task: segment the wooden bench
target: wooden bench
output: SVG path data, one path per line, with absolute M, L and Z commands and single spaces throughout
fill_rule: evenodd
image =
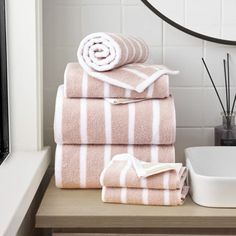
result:
M 52 178 L 36 215 L 36 228 L 46 231 L 51 235 L 57 236 L 108 235 L 138 235 L 142 233 L 142 235 L 165 234 L 173 235 L 180 234 L 196 234 L 200 235 L 219 234 L 225 235 L 230 234 L 236 234 L 236 209 L 231 209 L 209 208 L 199 206 L 192 202 L 189 196 L 184 205 L 176 207 L 166 207 L 134 205 L 114 204 L 108 204 L 101 201 L 101 190 L 62 190 L 55 187 L 54 177 Z

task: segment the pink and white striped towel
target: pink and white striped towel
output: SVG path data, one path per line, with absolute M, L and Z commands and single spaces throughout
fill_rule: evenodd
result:
M 69 99 L 64 97 L 64 91 L 63 86 L 60 86 L 57 93 L 54 130 L 55 140 L 57 144 L 141 144 L 139 145 L 150 144 L 167 145 L 175 143 L 176 128 L 175 111 L 174 102 L 172 97 L 165 99 L 151 99 L 138 102 L 119 105 L 113 105 L 105 99 Z
M 133 165 L 133 159 L 139 162 L 140 160 L 131 155 L 124 154 L 120 154 L 113 157 L 112 159 L 102 172 L 100 178 L 100 182 L 102 186 L 109 187 L 113 187 L 136 188 L 161 189 L 167 189 L 171 190 L 182 189 L 183 186 L 187 177 L 187 171 L 186 167 L 183 167 L 181 163 L 174 163 L 168 165 L 173 165 L 176 169 L 171 170 L 149 176 L 150 177 L 138 177 L 136 170 Z M 150 162 L 145 162 L 146 164 L 150 164 Z
M 155 162 L 153 163 L 162 162 L 167 162 L 171 163 L 175 162 L 175 149 L 173 145 L 168 146 L 146 145 L 57 145 L 56 149 L 55 160 L 55 174 L 56 186 L 60 188 L 101 188 L 99 180 L 102 171 L 108 164 L 112 158 L 114 156 L 121 153 L 128 153 L 135 156 L 139 159 L 144 161 Z
M 104 33 L 94 33 L 87 36 L 81 41 L 77 54 L 79 62 L 83 68 L 90 76 L 119 87 L 131 90 L 134 90 L 139 93 L 143 92 L 147 88 L 154 82 L 162 76 L 166 74 L 177 74 L 179 71 L 173 71 L 163 66 L 140 64 L 146 61 L 149 53 L 148 47 L 144 41 L 134 37 L 111 33 Z
M 143 188 L 145 189 L 137 188 L 117 188 L 103 187 L 102 190 L 102 201 L 108 203 L 114 203 L 133 204 L 154 205 L 173 206 L 182 205 L 188 193 L 189 187 L 185 186 L 181 189 L 175 190 L 163 190 L 151 189 Z
M 169 85 L 169 75 L 163 75 L 150 86 L 143 92 L 139 93 L 133 90 L 126 89 L 115 86 L 97 79 L 87 74 L 87 72 L 83 70 L 79 63 L 68 63 L 65 70 L 64 78 L 64 82 L 65 96 L 68 98 L 165 98 L 170 96 Z

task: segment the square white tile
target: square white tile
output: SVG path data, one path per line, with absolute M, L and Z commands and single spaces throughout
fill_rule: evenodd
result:
M 170 5 L 170 1 L 162 0 L 157 0 L 159 1 L 153 0 L 152 0 L 148 2 L 162 14 L 171 20 L 181 25 L 184 24 L 185 16 L 185 0 L 171 1 L 171 3 Z
M 56 18 L 55 9 L 56 8 L 52 3 L 52 1 L 48 1 L 44 0 L 43 3 L 43 20 L 42 18 L 43 24 L 43 44 L 53 46 L 55 43 L 55 37 L 56 33 L 55 29 L 56 21 L 55 23 Z
M 175 70 L 179 70 L 180 72 L 178 75 L 172 76 L 170 82 L 171 86 L 176 87 L 180 87 L 202 86 L 203 76 L 203 72 L 202 63 L 201 59 L 203 51 L 202 47 L 190 47 L 176 46 L 174 47 L 164 47 L 164 64 L 170 68 Z
M 177 127 L 201 127 L 203 124 L 203 111 L 202 113 L 203 102 L 202 98 L 203 96 L 203 92 L 201 88 L 171 88 L 171 92 L 174 98 L 176 110 Z
M 77 47 L 57 47 L 56 50 L 55 54 L 56 56 L 55 60 L 56 62 L 55 68 L 56 82 L 55 80 L 56 84 L 54 85 L 58 86 L 58 85 L 63 83 L 64 81 L 64 73 L 66 66 L 69 62 L 76 62 L 78 61 L 77 56 Z
M 54 116 L 55 110 L 55 103 L 56 99 L 57 87 L 55 86 L 56 87 L 45 89 L 44 90 L 43 96 L 43 101 L 44 111 L 43 118 L 44 128 L 47 129 L 53 129 Z
M 222 114 L 223 110 L 218 99 L 216 94 L 213 88 L 207 88 L 203 89 L 203 108 L 202 106 L 203 111 L 203 115 L 204 119 L 203 125 L 207 127 L 212 127 L 223 124 L 222 123 L 222 117 L 221 112 Z M 218 87 L 217 89 L 221 98 L 223 104 L 225 109 L 226 109 L 226 102 L 225 89 L 221 87 Z M 230 92 L 231 94 L 231 106 L 232 108 L 233 98 L 234 96 L 236 91 L 236 87 L 232 88 Z
M 163 64 L 163 56 L 162 47 L 150 47 L 149 56 L 148 61 L 147 59 L 147 63 L 152 64 Z
M 120 32 L 121 30 L 121 7 L 119 6 L 107 6 L 103 5 L 105 6 L 82 6 L 82 25 L 81 25 L 83 37 L 91 33 L 103 31 L 101 32 Z
M 205 146 L 204 139 L 204 132 L 202 128 L 178 128 L 177 131 L 176 142 L 175 146 L 176 152 L 176 162 L 180 162 L 185 163 L 185 156 L 184 152 L 185 148 L 193 147 L 198 146 Z
M 226 24 L 222 25 L 222 38 L 229 40 L 235 41 L 236 39 L 236 23 L 234 24 L 228 24 L 230 25 Z
M 144 5 L 141 0 L 121 0 L 121 3 L 124 5 Z
M 96 0 L 80 0 L 80 3 L 86 5 L 117 5 L 121 4 L 121 0 L 98 0 L 100 1 Z
M 214 146 L 214 128 L 204 128 L 203 130 L 204 146 Z
M 235 12 L 236 6 L 236 1 L 234 0 L 222 0 L 222 24 L 225 25 L 225 24 L 228 25 L 232 24 L 235 25 L 236 23 L 236 16 Z M 235 29 L 234 30 L 235 32 Z
M 122 28 L 124 33 L 126 34 L 130 34 L 136 36 L 137 36 L 143 39 L 151 46 L 162 46 L 162 20 L 158 17 L 146 7 L 144 6 L 127 6 L 123 7 L 123 13 Z
M 43 83 L 44 89 L 55 86 L 56 76 L 56 58 L 55 47 L 52 45 L 50 45 L 44 44 L 43 53 Z
M 199 25 L 220 25 L 221 19 L 221 0 L 206 0 L 208 1 L 202 0 L 188 0 L 186 1 L 185 2 L 185 24 L 186 26 Z M 213 8 L 214 6 L 214 10 L 212 10 Z
M 224 74 L 223 59 L 227 59 L 226 58 L 227 53 L 230 53 L 230 67 L 231 85 L 234 86 L 236 85 L 236 48 L 231 46 L 218 45 L 213 43 L 207 43 L 205 49 L 205 54 L 204 58 L 211 74 L 216 85 L 217 86 L 224 86 L 225 83 Z M 204 67 L 204 85 L 212 87 L 210 80 L 206 71 Z
M 166 46 L 184 46 L 182 47 L 189 46 L 202 46 L 202 40 L 185 33 L 166 23 L 164 23 L 163 26 L 163 45 Z
M 77 6 L 56 6 L 55 9 L 55 30 L 56 34 L 54 39 L 57 46 L 69 46 L 76 45 L 78 46 L 82 38 L 81 37 L 81 8 Z

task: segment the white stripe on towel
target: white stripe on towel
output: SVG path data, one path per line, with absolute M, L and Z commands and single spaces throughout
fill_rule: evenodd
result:
M 81 123 L 80 128 L 80 133 L 81 143 L 85 143 L 84 144 L 88 143 L 87 126 L 87 99 L 80 99 L 80 111 L 81 109 L 80 116 Z
M 104 185 L 102 188 L 102 201 L 105 202 L 106 202 L 106 198 L 105 197 L 107 196 L 106 191 L 107 193 L 107 189 Z
M 63 187 L 62 184 L 62 166 L 63 156 L 62 145 L 58 145 L 56 146 L 55 159 L 55 172 L 56 186 L 61 188 Z
M 139 50 L 140 55 L 139 56 L 136 61 L 138 61 L 142 58 L 143 54 L 143 48 L 140 42 L 140 41 L 133 37 L 132 36 L 133 41 L 135 41 L 137 43 Z
M 127 188 L 121 188 L 121 198 L 120 199 L 121 203 L 127 203 Z
M 123 39 L 123 38 L 116 34 L 112 34 L 112 36 L 118 38 L 122 43 L 126 51 L 125 54 L 125 58 L 124 62 L 127 63 L 129 55 L 129 50 L 127 46 L 127 45 Z
M 158 99 L 157 101 L 156 99 L 152 101 L 153 115 L 152 120 L 153 118 L 152 123 L 152 143 L 154 144 L 158 144 L 159 142 L 159 132 L 160 116 L 160 105 L 158 101 Z
M 131 95 L 131 90 L 127 89 L 125 89 L 125 97 L 130 97 Z
M 132 56 L 129 61 L 133 61 L 135 56 L 135 51 L 136 53 L 135 47 L 132 40 L 128 37 L 126 38 L 127 40 L 130 44 L 132 48 L 131 56 L 132 54 Z
M 129 115 L 128 116 L 129 119 L 128 124 L 128 143 L 130 144 L 134 144 L 134 136 L 135 132 L 134 134 L 135 128 L 135 103 L 129 103 L 128 106 Z
M 63 110 L 64 95 L 63 92 L 63 85 L 58 88 L 58 89 L 56 101 L 55 108 L 55 114 L 58 114 L 55 117 L 54 130 L 57 143 L 62 144 L 63 144 L 63 135 L 62 128 Z
M 128 170 L 131 168 L 132 163 L 128 161 L 127 163 L 121 171 L 120 176 L 120 186 L 122 187 L 126 187 L 126 179 Z
M 149 201 L 148 200 L 148 189 L 143 189 L 142 192 L 142 198 L 143 204 L 148 205 Z
M 163 190 L 164 200 L 164 205 L 170 205 L 170 195 L 169 190 Z
M 110 85 L 108 83 L 104 82 L 104 98 L 110 97 Z
M 85 188 L 86 186 L 86 180 L 87 164 L 87 145 L 81 145 L 80 148 L 80 171 L 79 169 L 80 177 L 80 186 L 81 188 Z
M 154 85 L 155 84 L 151 84 L 148 88 L 147 98 L 148 96 L 148 98 L 152 98 L 153 97 Z
M 169 189 L 169 173 L 167 172 L 166 171 L 163 175 L 163 185 L 164 189 Z
M 105 145 L 104 148 L 104 167 L 106 167 L 110 161 L 111 159 L 111 145 Z
M 140 41 L 135 38 L 131 36 L 130 36 L 134 43 L 135 42 L 136 43 L 139 49 L 138 52 L 139 50 L 139 55 L 136 60 L 137 61 L 138 61 L 142 58 L 143 54 L 143 48 L 140 42 L 138 42 Z
M 82 97 L 86 98 L 87 97 L 88 87 L 88 75 L 84 70 L 82 80 Z
M 119 69 L 124 70 L 134 74 L 143 79 L 147 79 L 149 77 L 147 75 L 135 69 L 132 69 L 124 67 Z
M 147 188 L 147 178 L 142 177 L 141 176 L 140 181 L 141 188 Z
M 128 145 L 127 151 L 130 155 L 134 155 L 134 150 L 133 145 Z
M 105 100 L 104 101 L 104 109 L 105 125 L 105 139 L 107 144 L 111 144 L 112 142 L 112 138 L 111 121 L 111 106 L 110 102 L 109 102 Z
M 159 150 L 157 146 L 155 145 L 154 144 L 151 148 L 151 162 L 159 162 L 159 158 L 158 153 L 159 155 Z

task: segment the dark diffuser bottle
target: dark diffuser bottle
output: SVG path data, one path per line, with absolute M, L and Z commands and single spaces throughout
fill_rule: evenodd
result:
M 218 146 L 236 146 L 236 132 L 235 117 L 235 113 L 231 113 L 233 114 L 229 116 L 224 116 L 226 115 L 222 114 L 222 125 L 218 126 L 215 127 L 215 145 Z
M 224 105 L 217 89 L 213 80 L 210 72 L 208 68 L 204 59 L 202 58 L 203 63 L 207 72 L 214 89 L 218 99 L 223 111 L 222 114 L 222 125 L 215 127 L 215 145 L 218 146 L 236 146 L 236 133 L 235 118 L 235 114 L 234 110 L 236 102 L 236 93 L 235 93 L 232 105 L 231 107 L 231 93 L 230 84 L 231 84 L 230 80 L 229 59 L 229 55 L 227 52 L 227 60 L 223 60 L 224 75 L 225 87 L 225 99 L 226 103 L 224 107 Z

